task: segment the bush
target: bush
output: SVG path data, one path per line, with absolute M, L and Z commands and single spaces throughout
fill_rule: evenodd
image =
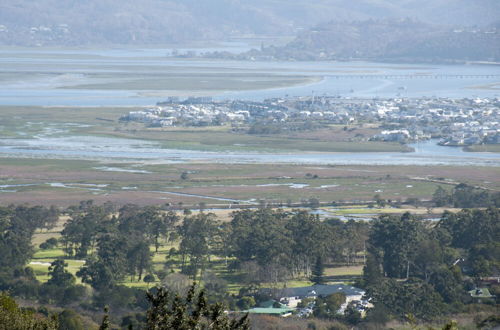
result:
M 82 321 L 80 317 L 75 311 L 71 310 L 65 309 L 58 315 L 59 325 L 58 330 L 83 330 L 85 329 L 83 325 Z
M 155 282 L 155 278 L 154 275 L 150 274 L 147 274 L 143 279 L 144 282 L 147 283 Z
M 49 238 L 44 242 L 39 245 L 40 249 L 45 250 L 49 249 L 53 249 L 53 248 L 57 247 L 58 241 L 56 238 Z
M 256 303 L 254 298 L 249 296 L 245 296 L 243 297 L 237 301 L 236 306 L 241 310 L 247 310 L 253 307 Z

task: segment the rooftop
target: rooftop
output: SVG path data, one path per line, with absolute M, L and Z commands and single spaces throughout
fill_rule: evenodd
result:
M 316 285 L 304 287 L 291 288 L 287 288 L 276 291 L 272 291 L 272 289 L 263 289 L 263 293 L 277 293 L 278 296 L 283 297 L 297 297 L 320 296 L 326 296 L 335 293 L 339 292 L 343 292 L 347 296 L 360 295 L 364 295 L 364 291 L 358 288 L 352 286 L 341 284 L 337 284 L 333 285 Z

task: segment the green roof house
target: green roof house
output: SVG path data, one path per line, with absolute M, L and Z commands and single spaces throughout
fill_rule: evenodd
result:
M 470 290 L 469 293 L 475 302 L 480 303 L 483 301 L 487 300 L 491 300 L 495 298 L 495 296 L 490 293 L 488 289 L 489 288 L 475 288 L 477 289 Z
M 254 308 L 244 311 L 253 314 L 258 314 L 275 315 L 285 317 L 290 316 L 295 309 L 289 308 L 283 304 L 275 300 L 269 300 L 259 304 L 259 307 Z

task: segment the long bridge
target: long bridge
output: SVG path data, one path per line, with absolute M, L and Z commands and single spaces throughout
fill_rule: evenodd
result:
M 326 75 L 326 77 L 337 79 L 500 79 L 500 74 L 483 74 L 481 75 L 475 74 L 416 74 L 400 75 L 394 74 L 348 74 L 344 75 Z

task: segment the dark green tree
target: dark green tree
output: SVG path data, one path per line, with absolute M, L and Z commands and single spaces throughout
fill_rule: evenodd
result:
M 313 312 L 314 316 L 321 318 L 334 318 L 339 316 L 338 312 L 342 304 L 346 303 L 346 298 L 345 294 L 341 292 L 337 292 L 329 295 L 325 297 L 317 297 L 316 302 Z
M 373 197 L 375 202 L 378 206 L 382 208 L 383 207 L 386 205 L 386 200 L 382 198 L 379 194 L 375 194 L 377 195 L 373 195 L 375 196 Z
M 94 249 L 97 242 L 98 234 L 101 228 L 110 218 L 110 214 L 103 209 L 105 208 L 94 206 L 90 206 L 86 207 L 83 207 L 83 211 L 78 210 L 72 212 L 71 217 L 65 225 L 63 230 L 61 233 L 62 236 L 61 241 L 64 245 L 64 249 L 68 255 L 83 258 L 87 257 L 90 251 Z
M 144 240 L 140 241 L 137 241 L 137 243 L 132 245 L 128 250 L 127 257 L 128 271 L 132 276 L 132 280 L 135 278 L 133 278 L 137 273 L 139 282 L 142 278 L 143 272 L 150 269 L 152 264 L 152 254 L 150 251 L 148 242 Z
M 236 304 L 239 309 L 242 310 L 247 310 L 255 306 L 256 304 L 255 300 L 253 297 L 249 296 L 244 296 L 238 300 Z
M 374 222 L 369 241 L 369 250 L 378 260 L 382 261 L 383 270 L 389 277 L 404 278 L 408 278 L 411 274 L 411 267 L 414 261 L 417 250 L 418 243 L 426 233 L 426 231 L 422 223 L 415 219 L 408 212 L 400 216 L 382 216 Z
M 7 207 L 0 207 L 0 271 L 11 271 L 15 269 L 19 269 L 23 267 L 33 255 L 33 248 L 31 243 L 34 232 L 38 228 L 42 228 L 46 217 L 52 216 L 50 210 L 40 206 L 31 207 L 25 206 L 9 206 Z
M 184 218 L 182 226 L 179 227 L 179 234 L 181 238 L 179 249 L 182 259 L 182 271 L 190 275 L 191 275 L 195 280 L 200 269 L 204 270 L 208 261 L 211 250 L 210 244 L 215 231 L 215 215 L 211 213 L 207 214 L 201 212 L 194 216 L 187 216 Z
M 162 237 L 167 238 L 168 234 L 173 228 L 173 227 L 179 220 L 179 215 L 178 217 L 174 211 L 170 211 L 165 215 L 158 212 L 154 216 L 149 219 L 148 224 L 148 233 L 154 242 L 155 250 L 157 253 L 160 246 L 160 240 Z
M 304 211 L 300 211 L 286 216 L 285 221 L 285 227 L 286 231 L 284 233 L 288 236 L 286 242 L 289 246 L 290 252 L 288 252 L 289 260 L 285 259 L 287 268 L 295 274 L 303 274 L 309 277 L 317 259 L 320 256 L 324 262 L 332 247 L 337 240 L 337 233 L 327 224 L 321 221 L 316 215 L 312 215 Z
M 352 325 L 356 325 L 362 321 L 362 317 L 361 313 L 357 310 L 355 305 L 351 302 L 346 308 L 345 312 L 344 313 L 344 320 L 348 323 Z
M 123 237 L 106 234 L 99 238 L 97 245 L 97 255 L 87 259 L 86 264 L 78 271 L 76 275 L 82 278 L 82 282 L 87 283 L 91 285 L 98 290 L 112 287 L 125 276 L 127 263 L 126 257 L 127 249 L 127 240 Z
M 381 264 L 376 258 L 373 254 L 367 252 L 366 263 L 363 269 L 363 278 L 365 286 L 375 286 L 379 284 L 382 277 Z
M 69 272 L 64 268 L 69 265 L 62 259 L 57 259 L 52 262 L 50 267 L 48 268 L 49 272 L 49 279 L 46 284 L 62 287 L 69 287 L 75 284 L 75 277 Z
M 441 296 L 446 303 L 451 304 L 455 304 L 460 303 L 464 300 L 464 296 L 466 292 L 464 285 L 460 268 L 457 266 L 448 267 L 444 266 L 440 266 L 430 277 L 429 282 L 434 288 Z
M 439 186 L 433 194 L 432 201 L 434 202 L 435 206 L 440 207 L 447 205 L 451 202 L 451 197 L 447 191 L 440 186 Z
M 315 263 L 313 268 L 312 273 L 311 281 L 315 284 L 324 284 L 324 269 L 323 258 L 320 256 L 318 256 Z
M 437 293 L 431 285 L 419 279 L 413 279 L 403 282 L 399 282 L 393 279 L 384 279 L 376 286 L 369 287 L 367 293 L 372 299 L 375 306 L 381 305 L 386 306 L 391 313 L 403 321 L 408 315 L 412 315 L 418 319 L 429 320 L 444 313 L 446 308 L 441 296 Z

